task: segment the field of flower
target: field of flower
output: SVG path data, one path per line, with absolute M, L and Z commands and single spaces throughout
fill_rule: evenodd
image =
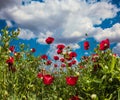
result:
M 49 59 L 49 58 L 46 54 L 42 55 L 34 56 L 34 52 L 36 52 L 35 48 L 30 49 L 24 44 L 20 44 L 19 49 L 21 50 L 16 52 L 16 48 L 14 45 L 10 45 L 11 40 L 12 41 L 17 41 L 17 36 L 19 35 L 20 31 L 19 29 L 16 31 L 9 32 L 7 27 L 3 29 L 2 30 L 0 42 L 0 100 L 120 100 L 120 57 L 112 52 L 109 47 L 110 45 L 109 39 L 102 40 L 94 50 L 94 54 L 92 54 L 89 56 L 84 56 L 80 59 L 79 63 L 76 59 L 77 56 L 76 52 L 72 51 L 71 47 L 66 46 L 63 44 L 58 44 L 56 47 L 56 51 L 57 55 L 53 55 L 53 59 Z M 50 45 L 54 42 L 54 38 L 50 37 L 49 36 L 46 40 L 46 44 Z M 89 41 L 84 41 L 84 49 L 87 50 L 91 47 L 90 46 Z

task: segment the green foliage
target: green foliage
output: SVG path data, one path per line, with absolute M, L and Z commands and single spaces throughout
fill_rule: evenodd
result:
M 73 96 L 77 95 L 80 99 L 81 100 L 120 100 L 120 59 L 119 57 L 114 55 L 110 49 L 108 49 L 105 51 L 100 51 L 99 49 L 99 45 L 96 49 L 95 47 L 95 52 L 98 56 L 93 61 L 93 56 L 85 57 L 81 59 L 81 61 L 76 64 L 72 67 L 66 66 L 66 68 L 61 68 L 60 65 L 57 69 L 52 66 L 52 65 L 46 67 L 45 60 L 39 58 L 41 57 L 35 57 L 33 53 L 29 50 L 29 47 L 26 51 L 24 43 L 20 45 L 20 50 L 22 51 L 15 53 L 17 54 L 11 54 L 10 49 L 9 51 L 10 43 L 10 42 L 17 38 L 18 34 L 20 34 L 20 30 L 10 32 L 8 31 L 8 27 L 7 27 L 3 29 L 2 30 L 0 42 L 0 99 L 3 100 L 68 100 Z M 52 84 L 51 85 L 47 85 L 43 84 L 43 79 L 38 78 L 37 76 L 38 72 L 44 71 L 44 74 L 50 74 L 54 76 L 54 80 Z M 66 82 L 65 77 L 67 76 L 78 76 L 78 80 L 76 85 L 72 86 L 67 85 Z M 17 69 L 13 71 L 9 70 L 10 65 L 5 62 L 9 59 L 9 57 L 12 55 L 14 59 L 14 64 L 13 62 L 12 67 Z M 71 51 L 70 49 L 66 47 L 66 52 L 65 54 L 61 54 L 62 57 L 68 57 L 67 52 Z M 81 69 L 80 66 L 84 66 Z M 64 63 L 68 64 L 67 61 Z M 52 70 L 49 69 L 52 68 Z

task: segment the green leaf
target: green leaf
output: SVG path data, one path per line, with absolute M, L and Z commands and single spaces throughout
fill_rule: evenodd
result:
M 113 72 L 115 65 L 116 61 L 116 57 L 113 56 L 112 58 L 110 71 Z
M 120 100 L 120 89 L 118 89 L 118 100 Z

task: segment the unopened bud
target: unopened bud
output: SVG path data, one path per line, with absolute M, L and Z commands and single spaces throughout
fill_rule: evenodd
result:
M 5 96 L 8 96 L 8 92 L 6 90 L 4 93 Z
M 108 81 L 111 82 L 114 80 L 111 78 L 110 77 Z
M 6 42 L 5 45 L 5 47 L 8 47 L 9 46 L 9 42 Z
M 96 94 L 92 94 L 91 97 L 92 100 L 96 100 L 97 99 L 97 95 Z
M 80 74 L 79 72 L 75 72 L 75 73 L 78 77 Z

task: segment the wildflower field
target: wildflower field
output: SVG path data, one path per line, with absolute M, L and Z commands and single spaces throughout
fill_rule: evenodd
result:
M 20 32 L 19 28 L 17 31 L 8 31 L 7 27 L 1 30 L 0 47 L 0 100 L 120 100 L 120 57 L 116 54 L 114 54 L 110 48 L 109 49 L 110 45 L 109 39 L 102 40 L 94 50 L 94 54 L 92 54 L 89 56 L 82 56 L 79 62 L 75 58 L 79 55 L 70 48 L 72 47 L 64 46 L 66 45 L 60 43 L 56 47 L 56 51 L 57 55 L 53 55 L 53 59 L 49 59 L 48 55 L 45 54 L 43 55 L 34 56 L 34 52 L 36 52 L 36 48 L 29 48 L 24 44 L 20 44 L 19 49 L 21 50 L 17 51 L 16 52 L 16 47 L 14 45 L 10 45 L 11 40 L 12 41 L 17 41 L 17 36 L 18 36 Z M 54 41 L 56 39 L 52 37 L 48 37 L 45 41 L 47 45 L 51 45 Z M 91 47 L 90 46 L 89 41 L 84 41 L 84 49 L 87 50 Z

